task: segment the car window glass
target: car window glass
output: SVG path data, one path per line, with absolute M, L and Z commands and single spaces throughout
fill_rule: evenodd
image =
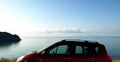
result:
M 75 53 L 76 54 L 82 54 L 83 52 L 83 48 L 80 46 L 76 46 Z
M 95 47 L 96 54 L 97 52 L 98 54 L 99 47 Z
M 57 48 L 56 46 L 55 48 L 51 49 L 49 53 L 50 54 L 56 54 Z
M 57 46 L 50 50 L 49 54 L 52 54 L 50 55 L 55 54 L 67 54 L 67 52 L 68 46 L 66 45 L 59 45 L 61 46 Z
M 66 54 L 67 50 L 67 45 L 62 45 L 58 47 L 57 54 Z
M 84 46 L 84 53 L 87 54 L 94 54 L 98 53 L 98 47 L 92 46 Z

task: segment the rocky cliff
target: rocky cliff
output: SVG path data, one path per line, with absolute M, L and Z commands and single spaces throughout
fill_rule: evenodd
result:
M 0 42 L 19 42 L 21 39 L 18 35 L 14 34 L 14 35 L 7 32 L 0 32 Z

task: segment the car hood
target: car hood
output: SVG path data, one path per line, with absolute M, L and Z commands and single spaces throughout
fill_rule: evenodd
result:
M 35 51 L 31 52 L 30 52 L 26 54 L 25 55 L 18 58 L 17 61 L 18 62 L 22 62 L 29 58 L 31 58 L 35 56 L 37 54 L 39 54 Z

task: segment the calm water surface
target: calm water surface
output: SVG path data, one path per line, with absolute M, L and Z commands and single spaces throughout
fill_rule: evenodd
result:
M 0 58 L 17 58 L 23 55 L 32 51 L 36 51 L 40 50 L 40 51 L 52 44 L 58 41 L 65 39 L 76 39 L 91 40 L 98 41 L 98 42 L 103 44 L 105 45 L 108 52 L 108 54 L 112 56 L 112 58 L 115 58 L 120 59 L 120 53 L 119 55 L 120 51 L 120 37 L 102 37 L 98 36 L 100 37 L 96 36 L 98 37 L 83 36 L 74 36 L 70 37 L 23 37 L 21 42 L 17 43 L 7 44 L 2 44 L 1 42 L 0 47 Z

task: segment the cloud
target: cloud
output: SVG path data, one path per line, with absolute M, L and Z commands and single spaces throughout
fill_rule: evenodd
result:
M 46 30 L 40 32 L 49 33 L 81 33 L 83 32 L 79 29 L 52 29 L 50 30 Z
M 61 29 L 59 28 L 60 29 L 56 28 L 58 29 L 50 29 L 42 30 L 44 29 L 40 30 L 31 32 L 27 32 L 23 35 L 26 36 L 72 36 L 82 34 L 84 33 L 79 29 L 75 29 L 71 28 L 71 29 L 66 28 L 68 29 L 63 28 L 65 29 Z

